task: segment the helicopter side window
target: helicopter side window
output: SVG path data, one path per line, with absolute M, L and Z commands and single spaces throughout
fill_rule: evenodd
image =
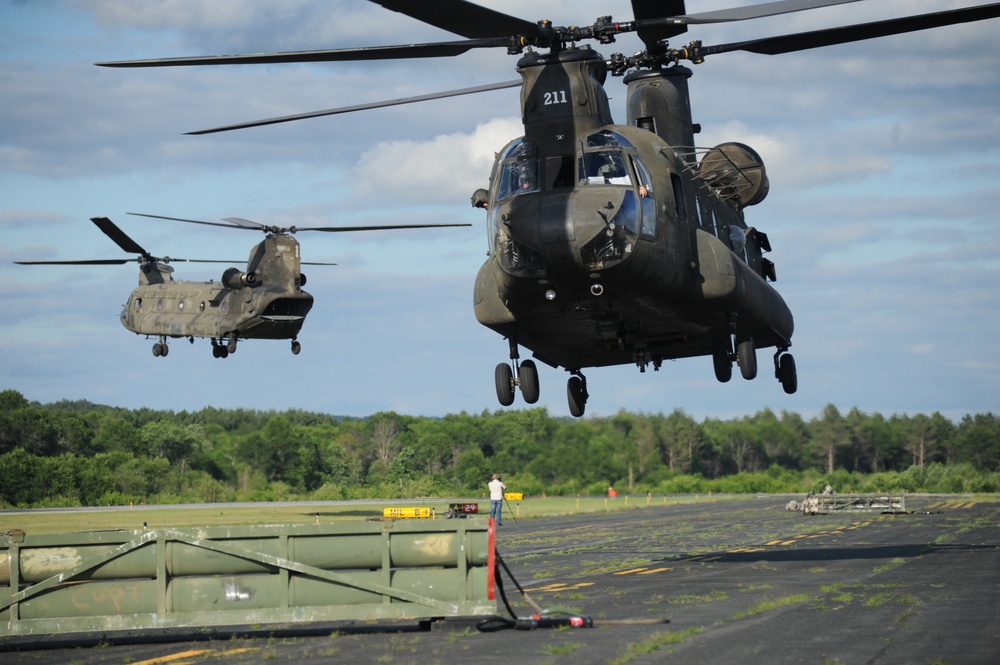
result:
M 671 180 L 675 202 L 675 210 L 678 219 L 686 221 L 687 215 L 683 187 L 679 176 L 675 173 L 671 173 Z
M 640 197 L 641 217 L 640 234 L 648 236 L 655 235 L 656 209 L 656 204 L 652 189 L 652 180 L 648 170 L 638 156 L 631 154 L 630 159 L 638 180 L 638 186 L 637 190 Z

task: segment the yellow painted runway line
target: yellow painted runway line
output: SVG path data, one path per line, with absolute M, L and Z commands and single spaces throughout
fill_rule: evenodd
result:
M 649 569 L 642 567 L 640 568 L 636 568 L 617 572 L 611 574 L 615 575 L 623 575 L 640 573 Z
M 644 575 L 668 571 L 673 568 L 666 567 L 664 568 L 660 568 L 652 569 L 637 573 L 637 574 Z
M 171 663 L 186 658 L 192 658 L 209 652 L 211 650 L 190 650 L 171 655 L 132 663 L 131 665 L 154 665 L 162 663 Z

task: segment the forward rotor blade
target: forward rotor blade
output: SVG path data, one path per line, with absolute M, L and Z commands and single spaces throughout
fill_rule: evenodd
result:
M 945 26 L 1000 17 L 1000 2 L 991 4 L 860 24 L 766 38 L 735 43 L 704 47 L 700 48 L 700 55 L 706 55 L 735 51 L 745 51 L 762 54 L 775 55 L 846 43 Z
M 386 230 L 409 229 L 431 228 L 452 227 L 469 227 L 473 224 L 465 223 L 446 223 L 444 224 L 419 224 L 397 225 L 354 226 L 344 227 L 297 227 L 297 231 L 345 232 L 358 231 L 373 231 Z
M 148 252 L 126 234 L 108 218 L 103 216 L 91 218 L 91 221 L 123 250 L 128 253 L 135 254 L 139 254 L 146 258 L 150 256 Z
M 230 223 L 213 222 L 198 220 L 188 219 L 141 213 L 129 212 L 130 215 L 141 216 L 149 218 L 198 224 L 214 226 L 232 229 L 261 231 L 266 230 L 266 226 L 247 220 L 241 220 L 249 224 L 258 224 L 255 226 L 247 226 Z M 231 219 L 239 219 L 237 218 L 228 218 Z
M 307 265 L 330 266 L 334 266 L 338 265 L 337 263 L 325 262 L 314 262 L 300 261 L 300 265 Z
M 15 261 L 14 263 L 21 265 L 121 265 L 132 262 L 136 262 L 136 259 L 100 259 L 96 260 L 73 260 L 51 261 Z
M 210 129 L 187 132 L 186 135 L 202 135 L 288 122 L 305 119 L 406 104 L 490 91 L 500 89 L 518 87 L 523 83 L 519 80 L 498 83 L 441 92 L 383 101 L 367 103 L 307 113 L 284 116 L 230 125 Z
M 323 50 L 230 55 L 179 57 L 122 61 L 100 62 L 95 64 L 102 67 L 135 68 L 215 65 L 262 64 L 377 60 L 442 57 L 449 57 L 462 54 L 473 48 L 490 48 L 508 45 L 508 40 L 504 38 L 420 44 L 348 48 Z
M 192 259 L 168 257 L 165 257 L 161 260 L 165 263 L 176 262 L 201 263 L 226 264 L 241 264 L 246 262 L 245 259 L 232 260 L 210 259 Z
M 370 0 L 392 11 L 404 14 L 428 24 L 471 39 L 497 37 L 498 35 L 544 37 L 544 32 L 538 24 L 502 13 L 464 0 Z

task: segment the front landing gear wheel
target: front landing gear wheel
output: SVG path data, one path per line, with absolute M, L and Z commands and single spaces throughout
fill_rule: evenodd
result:
M 169 346 L 164 343 L 157 342 L 153 345 L 152 349 L 152 353 L 154 357 L 164 357 L 168 355 L 169 350 Z
M 570 413 L 575 417 L 580 417 L 584 415 L 587 400 L 589 396 L 586 387 L 586 381 L 582 374 L 577 373 L 570 377 L 567 383 L 567 397 Z
M 532 360 L 524 360 L 520 365 L 518 371 L 518 380 L 524 401 L 529 404 L 533 404 L 538 401 L 540 394 L 538 374 L 537 368 L 535 364 Z
M 776 370 L 776 376 L 783 389 L 786 394 L 794 394 L 797 390 L 797 373 L 794 358 L 791 354 L 785 353 L 775 358 Z
M 757 365 L 756 350 L 754 342 L 751 337 L 743 336 L 736 336 L 736 353 L 737 363 L 744 379 L 749 380 L 756 378 L 757 374 Z
M 514 400 L 514 388 L 513 373 L 510 365 L 506 363 L 501 363 L 496 366 L 495 373 L 495 384 L 498 401 L 503 406 L 510 406 Z

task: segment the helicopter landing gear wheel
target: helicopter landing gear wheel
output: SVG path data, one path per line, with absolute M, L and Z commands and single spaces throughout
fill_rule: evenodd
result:
M 538 401 L 540 393 L 537 367 L 533 361 L 529 359 L 522 362 L 518 369 L 518 382 L 525 402 L 532 405 Z
M 229 353 L 228 347 L 221 344 L 221 340 L 213 339 L 211 340 L 212 348 L 212 354 L 214 358 L 224 358 L 228 357 Z
M 495 373 L 495 384 L 498 401 L 503 406 L 510 406 L 514 400 L 514 386 L 513 373 L 510 365 L 506 363 L 501 363 L 496 366 Z
M 757 374 L 757 363 L 755 343 L 751 337 L 738 335 L 736 338 L 736 359 L 742 375 L 744 379 L 749 380 L 756 378 Z
M 291 341 L 291 351 L 293 355 L 299 355 L 301 348 L 301 344 L 296 340 Z
M 779 351 L 775 355 L 775 375 L 786 394 L 794 394 L 797 390 L 797 375 L 794 357 L 790 354 Z
M 154 357 L 166 357 L 169 352 L 169 347 L 166 342 L 166 338 L 164 336 L 160 336 L 158 341 L 152 346 L 152 353 Z
M 712 353 L 715 375 L 718 381 L 724 383 L 729 381 L 732 376 L 732 354 L 729 336 L 717 338 L 713 344 L 713 351 Z
M 226 347 L 229 354 L 232 354 L 236 352 L 238 340 L 235 336 L 231 336 L 228 340 Z
M 575 417 L 580 417 L 584 415 L 587 400 L 589 396 L 586 387 L 586 378 L 577 370 L 569 379 L 567 383 L 567 397 L 570 413 Z

